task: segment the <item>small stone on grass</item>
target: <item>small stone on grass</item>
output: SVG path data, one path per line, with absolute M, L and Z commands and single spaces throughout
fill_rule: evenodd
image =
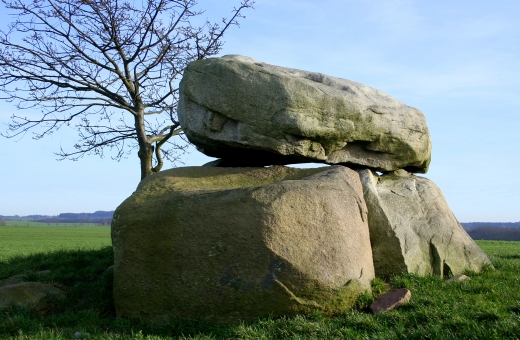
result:
M 460 275 L 456 275 L 446 281 L 447 282 L 459 282 L 464 281 L 472 279 L 471 278 L 463 274 L 458 274 Z
M 74 338 L 77 339 L 82 339 L 87 338 L 91 335 L 89 333 L 83 332 L 75 332 L 74 334 Z
M 375 314 L 380 312 L 389 311 L 399 306 L 406 304 L 410 301 L 411 297 L 411 291 L 405 288 L 402 288 L 380 295 L 369 308 L 371 312 Z

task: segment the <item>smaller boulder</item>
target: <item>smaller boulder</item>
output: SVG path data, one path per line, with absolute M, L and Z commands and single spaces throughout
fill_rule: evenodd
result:
M 20 283 L 24 282 L 23 281 L 24 274 L 18 274 L 20 275 L 16 275 L 6 278 L 0 280 L 0 288 L 2 287 Z
M 429 179 L 413 175 L 404 170 L 400 170 L 380 176 L 368 169 L 358 170 L 363 187 L 365 200 L 368 210 L 368 221 L 376 276 L 386 278 L 404 273 L 411 273 L 422 276 L 433 275 L 444 277 L 461 274 L 467 270 L 479 272 L 483 266 L 492 264 L 486 255 L 460 225 L 449 207 L 440 189 Z
M 16 284 L 24 282 L 24 279 L 27 279 L 27 274 L 19 274 L 6 278 L 0 279 L 0 287 L 2 287 Z M 35 274 L 38 276 L 42 276 L 50 274 L 50 270 L 41 270 L 43 271 L 29 272 Z
M 399 306 L 407 304 L 411 298 L 411 291 L 405 288 L 400 289 L 394 290 L 384 294 L 380 295 L 375 301 L 369 308 L 371 312 L 375 314 L 380 312 L 389 311 Z
M 64 298 L 66 293 L 62 290 L 53 286 L 53 285 L 36 282 L 23 282 L 19 283 L 0 287 L 0 309 L 8 308 L 10 306 L 27 307 L 38 304 L 42 299 L 50 297 Z

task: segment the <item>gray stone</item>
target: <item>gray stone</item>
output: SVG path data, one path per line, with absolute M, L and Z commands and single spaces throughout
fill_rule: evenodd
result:
M 20 274 L 18 275 L 16 275 L 3 279 L 0 280 L 0 288 L 6 286 L 20 283 L 24 281 L 25 274 Z
M 4 279 L 0 279 L 0 287 L 16 284 L 24 282 L 26 277 L 26 274 L 19 274 Z M 31 272 L 39 276 L 44 276 L 50 274 L 50 270 L 45 270 L 41 271 Z
M 50 297 L 59 298 L 65 298 L 65 293 L 64 291 L 49 284 L 45 284 L 37 282 L 23 282 L 19 283 L 0 287 L 0 310 L 11 306 L 28 307 L 38 304 L 42 299 Z
M 249 321 L 260 317 L 290 315 L 318 310 L 328 314 L 340 312 L 354 305 L 359 294 L 369 291 L 374 272 L 367 221 L 367 212 L 358 173 L 343 166 L 303 169 L 275 166 L 266 168 L 187 167 L 168 170 L 149 176 L 141 182 L 135 192 L 116 209 L 112 225 L 112 237 L 115 257 L 114 272 L 114 299 L 117 315 L 151 321 L 174 319 L 200 319 L 227 322 Z
M 90 334 L 86 332 L 75 332 L 74 334 L 74 338 L 79 339 L 84 339 L 90 337 Z
M 380 91 L 358 83 L 317 73 L 269 65 L 244 56 L 225 56 L 192 62 L 187 67 L 180 85 L 180 95 L 178 111 L 180 123 L 188 139 L 208 156 L 222 158 L 235 164 L 230 166 L 256 166 L 312 162 L 367 167 L 382 171 L 389 171 L 404 168 L 412 172 L 426 172 L 430 161 L 431 143 L 425 118 L 419 110 L 408 106 Z
M 389 311 L 399 306 L 405 305 L 410 301 L 411 297 L 411 293 L 407 288 L 402 288 L 380 295 L 369 308 L 371 312 L 375 314 L 382 312 Z
M 363 186 L 365 199 L 369 213 L 368 217 L 375 270 L 378 277 L 387 277 L 405 272 L 421 275 L 438 275 L 442 277 L 459 274 L 467 270 L 480 271 L 483 265 L 491 265 L 488 258 L 456 220 L 439 188 L 430 180 L 410 174 L 403 170 L 380 176 L 369 170 L 358 170 Z
M 463 274 L 458 274 L 460 275 L 456 275 L 447 280 L 446 282 L 450 283 L 451 282 L 460 282 L 468 280 L 472 279 L 471 278 Z

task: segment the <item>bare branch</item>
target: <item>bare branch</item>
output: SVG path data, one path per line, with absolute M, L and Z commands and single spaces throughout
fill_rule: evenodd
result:
M 138 1 L 112 0 L 1 0 L 6 9 L 14 15 L 14 21 L 0 32 L 0 98 L 13 103 L 18 110 L 29 110 L 26 116 L 14 112 L 6 131 L 0 134 L 8 138 L 21 136 L 30 131 L 34 133 L 33 137 L 38 139 L 53 133 L 64 127 L 76 129 L 78 138 L 71 151 L 60 150 L 57 154 L 61 159 L 77 159 L 90 154 L 104 156 L 105 151 L 110 151 L 114 159 L 121 159 L 137 149 L 140 158 L 142 178 L 161 170 L 164 158 L 176 163 L 187 146 L 177 118 L 178 84 L 183 71 L 189 62 L 220 53 L 225 32 L 243 17 L 243 11 L 254 6 L 253 0 L 241 0 L 240 6 L 233 9 L 231 19 L 222 21 L 222 26 L 208 21 L 199 26 L 193 24 L 194 18 L 205 13 L 197 8 L 197 0 L 148 0 Z

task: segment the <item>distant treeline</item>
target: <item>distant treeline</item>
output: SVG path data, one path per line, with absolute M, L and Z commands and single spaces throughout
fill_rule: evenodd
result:
M 114 211 L 97 211 L 93 213 L 62 213 L 58 215 L 58 218 L 75 218 L 73 219 L 82 218 L 112 218 L 114 213 Z
M 52 216 L 46 215 L 36 215 L 18 216 L 20 215 L 6 216 L 0 215 L 0 220 L 33 220 L 41 218 L 53 217 Z
M 467 233 L 475 240 L 490 240 L 513 241 L 520 241 L 520 227 L 504 227 L 486 226 L 482 226 L 471 229 Z
M 74 224 L 82 223 L 80 224 L 87 223 L 103 224 L 107 225 L 110 224 L 112 219 L 110 218 L 64 218 L 52 217 L 50 218 L 46 218 L 42 219 L 34 220 L 34 222 L 49 223 L 76 223 Z
M 49 223 L 89 223 L 106 224 L 110 224 L 113 216 L 114 211 L 97 211 L 93 213 L 62 213 L 57 216 L 43 218 L 34 220 L 36 222 Z
M 0 221 L 16 220 L 21 221 L 19 220 L 47 223 L 90 223 L 103 224 L 107 225 L 110 224 L 114 213 L 114 211 L 97 211 L 93 213 L 62 213 L 57 216 L 35 215 L 20 216 L 16 215 L 12 216 L 4 216 L 0 215 Z
M 470 222 L 468 223 L 460 223 L 465 230 L 469 231 L 476 228 L 483 227 L 490 227 L 511 228 L 519 228 L 520 226 L 520 222 Z

